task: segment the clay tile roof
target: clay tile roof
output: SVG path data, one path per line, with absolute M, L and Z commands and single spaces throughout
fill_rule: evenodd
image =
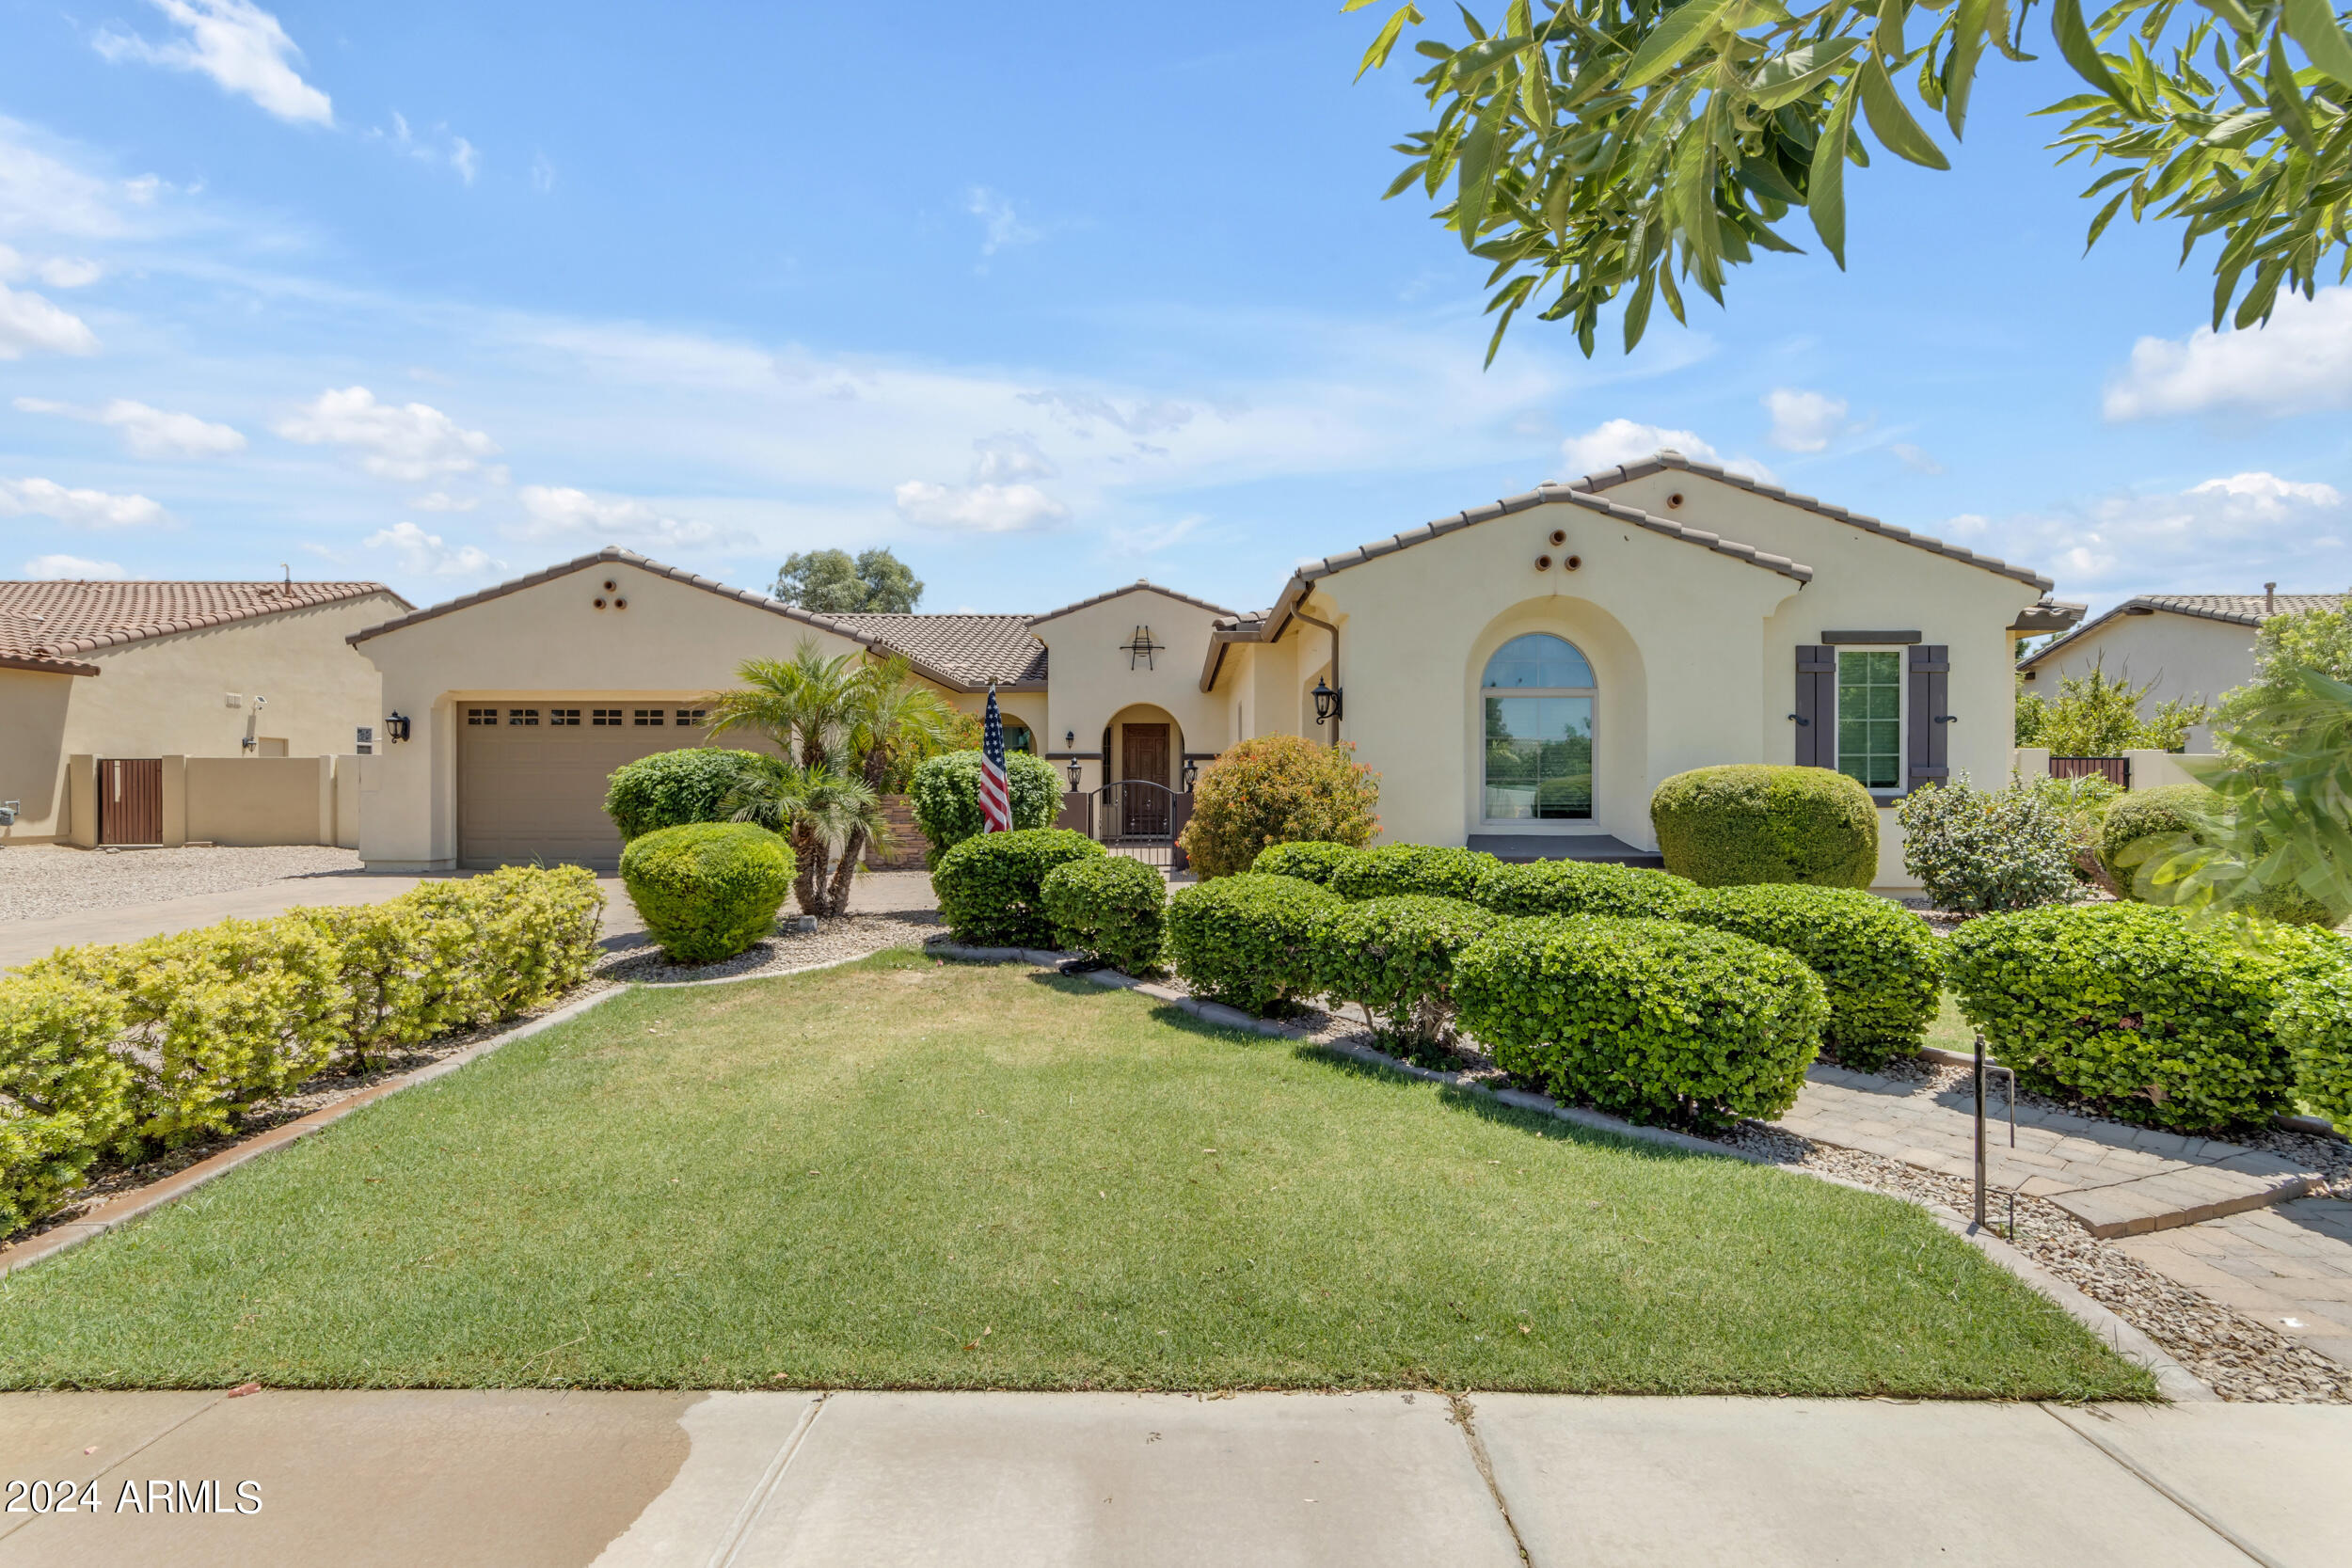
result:
M 0 666 L 93 674 L 99 669 L 72 656 L 168 634 L 221 626 L 285 611 L 383 594 L 405 607 L 407 602 L 378 582 L 0 580 Z
M 2020 670 L 2032 668 L 2104 624 L 2120 616 L 2162 611 L 2257 628 L 2270 614 L 2282 615 L 2315 610 L 2338 610 L 2346 602 L 2344 594 L 2151 594 L 2128 599 L 2018 661 Z
M 914 665 L 946 673 L 974 687 L 1043 685 L 1047 673 L 1047 650 L 1029 629 L 1029 617 L 1015 614 L 852 612 L 834 614 L 831 619 L 863 632 L 889 649 L 902 654 Z
M 1235 612 L 1197 597 L 1139 578 L 1135 582 L 1026 619 L 1029 625 L 1038 625 L 1127 594 L 1148 592 L 1209 610 L 1219 616 L 1228 616 Z

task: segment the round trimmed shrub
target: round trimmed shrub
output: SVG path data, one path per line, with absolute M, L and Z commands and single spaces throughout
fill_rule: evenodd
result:
M 1312 978 L 1314 989 L 1341 1002 L 1352 1002 L 1385 1020 L 1387 1031 L 1411 1053 L 1450 1044 L 1455 1011 L 1452 991 L 1454 961 L 1461 951 L 1502 921 L 1502 916 L 1459 899 L 1421 895 L 1376 897 L 1348 905 L 1332 914 L 1313 938 Z
M 2328 1118 L 2339 1130 L 2352 1135 L 2352 961 L 2340 947 L 2328 961 L 2309 967 L 2308 972 L 2288 978 L 2280 987 L 2280 1001 L 2271 1023 L 2278 1039 L 2290 1053 L 2298 1098 L 2309 1109 Z
M 796 863 L 788 842 L 776 833 L 744 823 L 698 823 L 656 830 L 633 838 L 623 850 L 619 875 L 648 932 L 674 962 L 695 964 L 715 962 L 740 954 L 772 928 L 775 916 L 792 887 Z
M 917 768 L 908 789 L 915 823 L 927 841 L 927 867 L 936 872 L 947 851 L 969 839 L 986 835 L 977 799 L 984 754 L 976 750 L 946 752 L 928 759 Z M 1058 813 L 1064 782 L 1060 773 L 1042 758 L 1025 752 L 1007 753 L 1007 784 L 1013 831 L 1039 830 L 1049 828 Z
M 1325 922 L 1346 907 L 1345 901 L 1324 887 L 1294 878 L 1244 873 L 1177 889 L 1169 900 L 1167 916 L 1167 949 L 1174 970 L 1198 992 L 1262 1016 L 1313 990 L 1315 936 Z
M 1417 895 L 1464 900 L 1471 899 L 1483 872 L 1501 863 L 1493 856 L 1463 847 L 1395 845 L 1362 850 L 1332 866 L 1327 886 L 1349 900 Z
M 1943 958 L 1939 940 L 1919 917 L 1885 899 L 1859 890 L 1781 884 L 1711 889 L 1699 893 L 1677 917 L 1687 923 L 1726 931 L 1791 954 L 1821 977 L 1829 1008 L 1822 1042 L 1845 1067 L 1870 1072 L 1898 1055 L 1915 1054 L 1940 1006 Z
M 1703 886 L 1789 882 L 1866 889 L 1875 879 L 1879 844 L 1877 805 L 1861 783 L 1831 769 L 1793 766 L 1731 765 L 1703 768 L 1671 776 L 1661 783 L 1651 799 L 1651 820 L 1668 870 Z
M 942 917 L 959 942 L 979 946 L 1050 947 L 1055 941 L 1055 926 L 1042 902 L 1042 884 L 1050 872 L 1075 861 L 1107 857 L 1102 845 L 1070 830 L 1044 828 L 979 834 L 956 844 L 940 856 L 931 879 Z
M 1912 791 L 1896 809 L 1902 836 L 1903 863 L 1939 910 L 1969 913 L 2001 912 L 2079 899 L 2085 893 L 2077 873 L 2079 844 L 2074 812 L 2047 788 L 2015 784 L 1994 790 L 1979 789 L 1964 776 Z
M 625 765 L 611 774 L 603 808 L 626 842 L 658 830 L 693 823 L 725 821 L 729 814 L 721 805 L 739 784 L 762 772 L 769 759 L 749 751 L 710 748 L 690 748 L 658 752 Z
M 2242 922 L 2195 927 L 2170 909 L 2120 902 L 2087 906 L 2047 906 L 1971 921 L 1950 938 L 1949 975 L 1963 1015 L 1981 1031 L 1999 1060 L 2015 1070 L 2022 1088 L 2090 1100 L 2120 1119 L 2175 1129 L 2208 1130 L 2264 1119 L 2287 1105 L 2293 1085 L 2292 1059 L 2270 1024 L 2285 966 L 2249 939 Z
M 1355 847 L 1366 844 L 1376 830 L 1377 775 L 1354 760 L 1352 745 L 1326 746 L 1295 736 L 1269 736 L 1238 742 L 1225 749 L 1201 773 L 1195 786 L 1193 814 L 1179 840 L 1196 872 L 1205 879 L 1245 872 L 1266 847 L 1285 842 L 1322 841 Z
M 1061 949 L 1073 950 L 1132 974 L 1148 974 L 1159 965 L 1164 941 L 1166 885 L 1160 871 L 1131 857 L 1105 854 L 1069 861 L 1047 873 L 1041 884 L 1041 905 L 1055 928 L 1054 943 Z
M 1357 848 L 1326 841 L 1305 841 L 1272 845 L 1259 853 L 1248 869 L 1258 874 L 1287 876 L 1327 886 L 1336 869 L 1362 852 Z
M 1526 863 L 1494 863 L 1486 868 L 1472 890 L 1472 901 L 1497 912 L 1515 917 L 1585 914 L 1635 918 L 1673 918 L 1697 895 L 1698 889 L 1682 878 L 1657 869 L 1596 863 L 1553 861 Z
M 2118 890 L 2130 896 L 2144 899 L 2152 889 L 2142 888 L 2141 878 L 2167 852 L 2168 841 L 2203 843 L 2201 811 L 2215 803 L 2212 792 L 2199 784 L 2170 784 L 2122 795 L 2107 809 L 2100 829 L 2097 849 L 2099 863 Z M 2242 906 L 2244 912 L 2292 925 L 2332 927 L 2336 921 L 2327 907 L 2293 887 L 2265 891 Z
M 1540 1083 L 1561 1100 L 1586 1102 L 1634 1120 L 1720 1127 L 1744 1116 L 1770 1120 L 1794 1104 L 1807 1066 L 1815 1059 L 1827 1009 L 1821 980 L 1793 956 L 1735 935 L 1667 921 L 1575 916 L 1506 921 L 1463 951 L 1454 961 L 1454 991 L 1461 1022 L 1513 1076 Z

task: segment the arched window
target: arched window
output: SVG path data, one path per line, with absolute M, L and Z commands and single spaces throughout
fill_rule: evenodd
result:
M 1482 680 L 1484 743 L 1482 816 L 1486 821 L 1587 820 L 1593 816 L 1593 744 L 1596 683 L 1589 661 L 1574 644 L 1549 634 L 1527 634 L 1510 640 L 1488 659 Z

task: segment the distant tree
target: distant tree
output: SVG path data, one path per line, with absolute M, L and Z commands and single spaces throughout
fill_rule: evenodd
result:
M 820 613 L 912 612 L 922 596 L 924 585 L 887 547 L 864 550 L 854 557 L 838 548 L 789 554 L 775 580 L 773 594 L 778 600 Z
M 2299 672 L 2310 670 L 2338 682 L 2352 680 L 2352 610 L 2342 606 L 2334 609 L 2314 609 L 2273 616 L 2264 621 L 2258 633 L 2254 679 L 2225 695 L 2214 718 L 2215 730 L 2224 737 L 2247 723 L 2259 712 L 2308 695 L 2308 689 Z
M 2110 756 L 2130 749 L 2183 751 L 2188 728 L 2205 721 L 2204 705 L 2169 698 L 2143 720 L 2140 705 L 2149 688 L 2106 676 L 2102 663 L 2083 676 L 2064 678 L 2054 703 L 2036 693 L 2021 693 L 2018 703 L 2015 745 L 2042 747 L 2065 756 Z

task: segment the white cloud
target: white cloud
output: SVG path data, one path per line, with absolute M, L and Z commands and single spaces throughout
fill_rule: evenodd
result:
M 1657 426 L 1619 418 L 1609 420 L 1588 431 L 1564 439 L 1561 446 L 1565 478 L 1580 478 L 1648 457 L 1661 450 L 1671 450 L 1697 461 L 1718 464 L 1729 470 L 1769 483 L 1776 478 L 1768 467 L 1749 457 L 1724 458 L 1714 447 L 1692 431 Z
M 984 483 L 957 487 L 912 480 L 896 486 L 895 497 L 899 513 L 913 522 L 989 533 L 1018 531 L 1067 517 L 1067 508 L 1035 486 L 1027 483 L 1001 484 Z
M 532 187 L 537 194 L 548 195 L 552 193 L 557 184 L 557 172 L 555 166 L 543 151 L 535 152 L 528 174 Z
M 977 455 L 972 477 L 979 482 L 1003 483 L 1056 478 L 1059 471 L 1033 438 L 1023 433 L 1006 433 L 974 441 Z
M 1979 538 L 1970 541 L 2008 559 L 2032 563 L 2058 578 L 2060 591 L 2119 595 L 2136 592 L 2210 593 L 2252 592 L 2265 579 L 2300 583 L 2297 591 L 2334 591 L 2348 568 L 2329 562 L 2325 582 L 2312 582 L 2313 550 L 2334 548 L 2352 514 L 2337 487 L 2255 471 L 2210 480 L 2176 492 L 2115 494 L 2048 514 L 2000 520 L 1955 519 L 1954 532 L 1972 531 L 1957 525 L 1974 522 Z
M 413 575 L 453 578 L 475 577 L 505 569 L 505 564 L 473 545 L 450 546 L 441 536 L 428 532 L 412 522 L 403 521 L 390 528 L 379 531 L 363 541 L 368 547 L 393 549 L 400 554 L 404 568 Z
M 1113 400 L 1092 392 L 1048 390 L 1020 393 L 1022 402 L 1048 408 L 1083 433 L 1093 420 L 1107 423 L 1133 436 L 1143 437 L 1172 433 L 1188 425 L 1200 410 L 1184 404 L 1163 400 L 1132 400 L 1124 408 Z
M 1940 475 L 1947 471 L 1943 464 L 1918 446 L 1909 443 L 1898 442 L 1892 444 L 1888 450 L 1910 470 L 1926 475 Z
M 117 562 L 95 561 L 66 554 L 45 554 L 25 562 L 20 570 L 24 578 L 39 580 L 123 580 L 126 576 L 124 568 Z
M 121 433 L 126 447 L 135 455 L 151 458 L 224 456 L 246 449 L 247 439 L 233 427 L 205 420 L 194 415 L 161 410 L 132 400 L 116 399 L 98 408 L 88 408 L 30 397 L 18 397 L 13 405 L 23 412 L 57 415 L 113 427 Z
M 330 98 L 303 80 L 293 65 L 302 55 L 275 17 L 245 0 L 149 0 L 186 35 L 159 42 L 105 28 L 93 37 L 94 47 L 109 61 L 132 60 L 207 75 L 228 93 L 247 98 L 281 120 L 333 124 Z
M 85 238 L 122 235 L 131 226 L 122 213 L 125 206 L 142 205 L 161 185 L 151 175 L 142 182 L 112 182 L 75 167 L 31 144 L 49 139 L 21 122 L 0 118 L 0 230 L 12 233 L 43 232 Z
M 48 479 L 36 477 L 20 480 L 0 479 L 0 515 L 41 515 L 73 528 L 103 530 L 159 524 L 168 515 L 158 502 L 141 495 L 117 495 L 91 489 L 64 487 Z
M 1783 388 L 1772 390 L 1761 401 L 1773 420 L 1769 439 L 1783 450 L 1804 452 L 1822 451 L 1843 428 L 1848 407 L 1846 401 L 1817 392 Z
M 453 147 L 449 156 L 451 165 L 459 174 L 463 182 L 469 186 L 474 182 L 480 163 L 478 150 L 463 136 L 453 137 Z
M 2207 481 L 2191 487 L 2187 494 L 2223 498 L 2226 505 L 2249 516 L 2271 519 L 2289 515 L 2297 506 L 2342 507 L 2344 499 L 2335 487 L 2323 483 L 2286 481 L 2267 472 L 2254 471 Z
M 8 245 L 0 244 L 0 279 L 10 282 L 36 279 L 51 287 L 64 289 L 83 287 L 97 281 L 104 273 L 97 262 L 82 258 L 61 256 L 27 257 Z
M 2102 405 L 2107 420 L 2121 420 L 2235 408 L 2280 417 L 2352 402 L 2352 287 L 2323 288 L 2311 301 L 2291 293 L 2281 298 L 2267 326 L 2217 333 L 2201 326 L 2181 341 L 2144 337 L 2134 345 L 2128 367 L 2109 381 Z
M 463 183 L 470 186 L 475 181 L 481 164 L 480 150 L 465 137 L 451 135 L 445 122 L 433 127 L 430 135 L 441 138 L 438 142 L 415 134 L 405 117 L 396 110 L 391 114 L 392 130 L 370 129 L 364 135 L 367 139 L 383 142 L 404 155 L 431 166 L 446 165 L 458 174 Z
M 456 498 L 438 490 L 415 499 L 411 503 L 417 510 L 433 513 L 460 513 L 472 511 L 480 504 L 477 498 Z
M 302 444 L 341 446 L 363 451 L 362 467 L 376 476 L 410 483 L 482 469 L 484 460 L 501 450 L 485 433 L 463 429 L 448 415 L 421 402 L 399 405 L 379 404 L 366 387 L 356 386 L 339 390 L 331 389 L 275 427 L 280 436 Z
M 598 498 L 577 488 L 526 485 L 516 494 L 525 514 L 525 522 L 503 530 L 513 537 L 534 542 L 572 538 L 605 543 L 634 542 L 672 547 L 699 547 L 741 541 L 710 525 L 664 515 L 644 501 L 627 498 Z
M 975 186 L 966 191 L 965 211 L 981 220 L 983 227 L 982 256 L 991 256 L 1002 249 L 1036 242 L 1042 237 L 1041 231 L 1021 221 L 1009 201 L 985 186 Z
M 80 356 L 94 355 L 100 347 L 97 337 L 80 318 L 57 307 L 41 294 L 11 290 L 0 283 L 0 359 L 17 359 L 28 351 Z

